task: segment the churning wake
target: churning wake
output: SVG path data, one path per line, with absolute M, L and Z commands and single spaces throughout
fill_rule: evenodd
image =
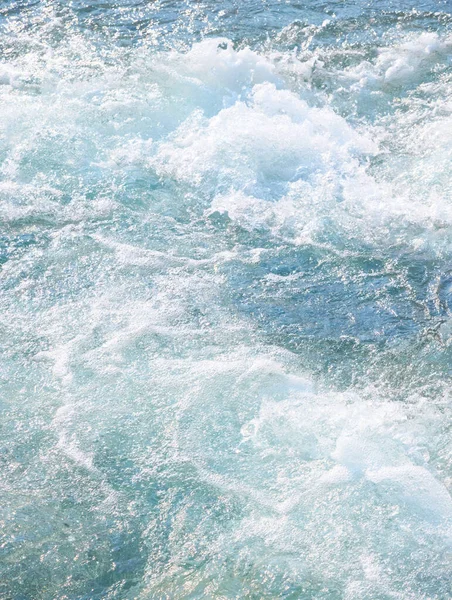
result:
M 361 7 L 348 0 L 342 7 L 288 1 L 172 3 L 31 2 L 8 0 L 0 9 L 0 229 L 1 427 L 0 598 L 12 600 L 177 599 L 446 600 L 452 597 L 452 443 L 451 439 L 452 281 L 452 18 L 446 2 L 419 2 L 419 9 L 395 10 L 388 1 Z

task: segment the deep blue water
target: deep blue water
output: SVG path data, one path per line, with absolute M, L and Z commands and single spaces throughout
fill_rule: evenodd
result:
M 0 600 L 179 600 L 184 599 L 447 600 L 452 597 L 452 441 L 450 432 L 452 343 L 452 7 L 450 1 L 370 1 L 300 2 L 294 0 L 74 2 L 2 0 L 0 7 Z

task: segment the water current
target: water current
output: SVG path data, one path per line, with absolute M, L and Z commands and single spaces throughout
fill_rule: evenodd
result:
M 402 600 L 449 600 L 452 596 L 452 7 L 450 0 L 140 0 L 1 0 L 0 17 L 0 600 L 193 600 L 197 599 Z

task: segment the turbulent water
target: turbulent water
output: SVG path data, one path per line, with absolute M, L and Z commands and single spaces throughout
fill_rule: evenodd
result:
M 449 0 L 197 0 L 47 0 L 3 0 L 0 4 L 0 426 L 0 600 L 180 600 L 184 599 L 447 600 L 452 597 L 452 57 L 452 6 Z

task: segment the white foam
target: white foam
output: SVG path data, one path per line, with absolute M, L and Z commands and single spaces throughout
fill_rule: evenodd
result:
M 172 76 L 176 72 L 179 78 L 193 78 L 193 83 L 218 91 L 223 97 L 231 93 L 240 94 L 253 85 L 265 82 L 271 82 L 275 84 L 282 84 L 282 79 L 277 75 L 275 64 L 264 56 L 247 48 L 234 50 L 232 42 L 226 38 L 212 38 L 193 44 L 191 50 L 184 54 L 174 53 L 170 54 L 165 65 Z
M 200 186 L 208 176 L 214 188 L 227 178 L 229 186 L 243 192 L 280 182 L 287 183 L 299 178 L 308 177 L 319 171 L 327 172 L 334 166 L 341 171 L 346 171 L 351 159 L 351 152 L 371 152 L 377 150 L 369 139 L 358 134 L 329 109 L 312 109 L 303 101 L 290 92 L 278 90 L 273 84 L 267 83 L 254 86 L 248 102 L 238 101 L 232 106 L 222 110 L 209 120 L 200 113 L 196 113 L 176 132 L 172 141 L 161 144 L 156 160 L 156 165 L 160 174 L 170 175 L 182 181 L 198 182 Z

